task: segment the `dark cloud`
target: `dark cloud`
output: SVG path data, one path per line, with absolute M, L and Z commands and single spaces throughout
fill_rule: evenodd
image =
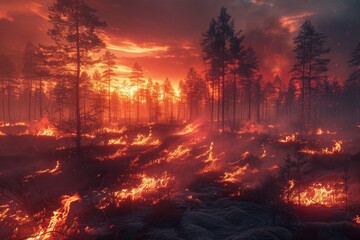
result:
M 245 37 L 245 43 L 253 46 L 261 62 L 261 70 L 266 78 L 272 78 L 274 73 L 279 73 L 283 79 L 288 78 L 288 72 L 292 62 L 292 39 L 296 34 L 297 29 L 305 19 L 311 20 L 318 31 L 325 33 L 328 37 L 328 45 L 332 50 L 331 76 L 343 79 L 347 77 L 349 70 L 347 64 L 349 54 L 360 40 L 360 19 L 358 15 L 360 8 L 360 1 L 354 0 L 320 0 L 316 1 L 304 0 L 195 0 L 136 0 L 88 0 L 88 4 L 97 9 L 100 17 L 108 22 L 108 27 L 103 34 L 121 60 L 121 64 L 130 66 L 136 61 L 142 64 L 146 73 L 154 78 L 163 79 L 167 76 L 176 80 L 182 79 L 186 74 L 187 67 L 194 66 L 203 69 L 200 57 L 200 49 L 201 33 L 207 30 L 211 17 L 217 17 L 221 6 L 225 6 L 234 19 L 237 30 L 242 30 Z M 38 0 L 30 1 L 22 0 L 8 1 L 0 0 L 0 52 L 19 56 L 27 41 L 40 42 L 49 41 L 46 35 L 48 24 L 44 18 L 47 7 L 51 4 L 52 0 Z

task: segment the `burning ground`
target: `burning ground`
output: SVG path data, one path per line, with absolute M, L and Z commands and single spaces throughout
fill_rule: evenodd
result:
M 117 126 L 102 129 L 86 136 L 82 160 L 77 160 L 71 135 L 61 134 L 46 121 L 35 123 L 20 123 L 10 126 L 4 125 L 0 126 L 1 158 L 0 189 L 0 239 L 360 239 L 359 219 L 360 209 L 358 193 L 360 189 L 358 173 L 360 169 L 359 139 L 354 137 L 354 130 L 359 135 L 360 128 L 338 129 L 315 129 L 306 133 L 292 132 L 277 126 L 263 126 L 247 123 L 238 133 L 222 132 L 210 132 L 208 125 L 199 123 L 174 125 L 149 124 L 133 126 Z

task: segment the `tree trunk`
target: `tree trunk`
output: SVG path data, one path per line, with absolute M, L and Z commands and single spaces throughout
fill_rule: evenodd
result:
M 79 1 L 76 1 L 76 55 L 77 53 L 76 62 L 76 75 L 75 90 L 75 94 L 76 102 L 75 107 L 76 127 L 76 145 L 78 156 L 79 158 L 80 156 L 81 144 L 81 123 L 80 102 L 80 78 L 81 64 L 80 47 L 80 43 L 79 22 Z
M 32 79 L 30 79 L 29 95 L 28 106 L 28 120 L 31 121 L 31 113 L 32 97 Z
M 39 89 L 40 93 L 39 94 L 39 108 L 40 118 L 41 120 L 43 116 L 42 109 L 42 91 L 43 93 L 42 88 L 42 79 L 40 76 L 39 83 L 40 84 Z
M 233 91 L 234 89 L 233 94 L 233 116 L 232 123 L 233 121 L 232 127 L 232 131 L 235 131 L 236 123 L 235 125 L 236 113 L 236 95 L 237 89 L 236 78 L 236 74 L 234 74 Z
M 11 123 L 11 92 L 10 79 L 8 79 L 8 87 L 7 85 L 8 89 L 7 93 L 8 95 L 8 105 L 7 103 L 8 109 L 8 118 L 10 125 Z

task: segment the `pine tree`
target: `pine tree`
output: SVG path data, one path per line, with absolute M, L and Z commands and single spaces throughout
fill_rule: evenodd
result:
M 112 81 L 114 76 L 116 76 L 114 69 L 116 69 L 116 64 L 115 60 L 117 59 L 115 55 L 108 50 L 107 50 L 102 57 L 102 61 L 103 67 L 105 70 L 103 73 L 103 79 L 108 89 L 108 121 L 110 125 L 111 123 L 111 95 Z
M 143 74 L 143 70 L 141 66 L 137 63 L 135 63 L 132 68 L 132 71 L 130 79 L 131 85 L 136 87 L 136 110 L 136 122 L 139 122 L 140 112 L 140 103 L 141 89 L 142 89 L 145 82 L 144 78 L 143 80 L 144 75 Z
M 312 82 L 326 78 L 325 74 L 328 70 L 327 66 L 330 61 L 329 59 L 324 57 L 324 55 L 328 54 L 330 50 L 329 48 L 325 48 L 326 38 L 324 34 L 316 32 L 310 21 L 305 21 L 303 25 L 301 26 L 298 35 L 294 39 L 294 43 L 295 47 L 293 51 L 295 55 L 296 62 L 291 71 L 293 80 L 297 80 L 301 82 L 301 109 L 300 120 L 303 126 L 306 118 L 306 123 L 310 123 L 312 116 L 311 117 L 312 107 Z M 307 110 L 307 119 L 305 116 L 305 110 Z
M 96 10 L 88 6 L 84 0 L 57 0 L 49 9 L 49 20 L 52 26 L 49 30 L 48 33 L 56 45 L 53 49 L 55 50 L 55 54 L 59 56 L 59 61 L 66 64 L 71 70 L 75 72 L 73 76 L 73 85 L 75 100 L 75 130 L 76 136 L 75 140 L 78 154 L 80 154 L 81 142 L 81 138 L 84 129 L 82 128 L 80 98 L 80 76 L 82 69 L 86 66 L 90 66 L 94 64 L 91 53 L 100 51 L 104 46 L 103 42 L 96 33 L 97 28 L 105 27 L 106 23 L 99 20 L 99 18 L 95 15 Z
M 247 95 L 248 111 L 248 120 L 251 120 L 251 112 L 253 87 L 253 83 L 254 77 L 258 72 L 259 67 L 259 63 L 254 50 L 252 47 L 247 47 L 244 52 L 244 57 L 243 55 L 242 60 L 239 66 L 239 71 L 242 76 L 243 76 L 244 82 L 244 87 Z

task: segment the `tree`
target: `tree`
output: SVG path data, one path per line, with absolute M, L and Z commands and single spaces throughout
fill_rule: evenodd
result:
M 231 40 L 231 50 L 230 48 L 231 55 L 231 59 L 232 59 L 230 67 L 233 79 L 233 111 L 232 130 L 235 131 L 236 113 L 237 94 L 238 86 L 237 82 L 238 80 L 237 76 L 239 72 L 239 69 L 244 59 L 245 54 L 244 47 L 242 43 L 244 39 L 244 37 L 240 35 L 241 31 L 236 34 L 235 34 Z
M 223 131 L 225 128 L 225 83 L 226 77 L 228 70 L 228 66 L 231 61 L 232 56 L 231 51 L 233 40 L 235 34 L 235 30 L 234 21 L 231 17 L 227 12 L 226 8 L 222 7 L 220 11 L 220 14 L 216 20 L 212 18 L 208 31 L 203 34 L 202 46 L 204 55 L 203 60 L 210 65 L 210 74 L 212 78 L 212 92 L 213 90 L 212 98 L 213 100 L 215 86 L 214 82 L 216 77 L 218 79 L 217 83 L 218 113 L 218 123 L 219 125 L 220 103 L 220 97 L 221 99 L 221 127 Z M 212 112 L 213 110 L 213 102 L 212 104 Z
M 132 71 L 130 79 L 131 85 L 136 87 L 136 99 L 137 97 L 136 104 L 137 108 L 136 115 L 136 122 L 140 121 L 139 120 L 140 108 L 140 91 L 143 86 L 143 85 L 145 82 L 144 78 L 143 80 L 144 75 L 143 74 L 143 70 L 141 66 L 137 63 L 135 63 L 132 68 Z
M 146 93 L 145 91 L 146 99 L 148 114 L 148 121 L 151 122 L 153 118 L 152 117 L 152 111 L 153 101 L 152 96 L 153 86 L 153 82 L 151 78 L 149 77 L 147 82 L 146 85 Z
M 69 69 L 75 72 L 73 78 L 73 82 L 75 101 L 75 128 L 76 136 L 75 140 L 78 154 L 80 153 L 81 143 L 81 138 L 83 131 L 81 117 L 80 94 L 80 75 L 83 67 L 95 64 L 90 53 L 98 52 L 105 46 L 103 42 L 96 33 L 96 28 L 105 27 L 106 23 L 99 20 L 99 18 L 95 15 L 96 11 L 95 9 L 91 8 L 82 0 L 57 0 L 49 9 L 49 20 L 52 25 L 48 32 L 49 35 L 56 44 L 56 48 L 54 48 L 58 54 L 60 54 L 60 60 L 66 63 Z
M 199 117 L 200 109 L 201 106 L 206 97 L 206 83 L 201 77 L 196 70 L 192 67 L 193 68 L 190 68 L 186 77 L 185 81 L 187 100 L 187 105 L 189 108 L 189 115 L 190 121 L 192 121 L 196 118 Z
M 328 70 L 327 66 L 330 61 L 329 59 L 324 57 L 324 55 L 329 53 L 330 49 L 325 47 L 326 37 L 324 34 L 316 32 L 310 21 L 305 21 L 301 27 L 297 35 L 294 39 L 295 47 L 293 51 L 295 55 L 296 62 L 291 71 L 293 80 L 297 80 L 301 82 L 301 112 L 300 119 L 303 126 L 305 122 L 305 111 L 307 107 L 307 121 L 309 124 L 311 120 L 311 108 L 312 84 L 314 81 L 318 81 L 325 78 L 325 74 Z
M 344 90 L 346 98 L 345 100 L 347 100 L 346 105 L 350 105 L 350 107 L 349 111 L 351 112 L 352 120 L 357 122 L 360 118 L 360 103 L 359 105 L 360 99 L 360 43 L 359 43 L 352 53 L 349 62 L 350 67 L 354 68 L 354 70 L 346 81 L 345 83 Z
M 1 83 L 2 103 L 2 118 L 4 122 L 5 120 L 5 104 L 7 101 L 7 112 L 8 122 L 10 123 L 12 122 L 11 113 L 11 104 L 12 96 L 14 92 L 16 86 L 15 71 L 15 66 L 14 64 L 8 56 L 4 55 L 0 55 L 0 79 Z M 6 96 L 7 98 L 4 97 Z
M 343 167 L 343 176 L 342 174 L 341 179 L 343 183 L 343 193 L 345 194 L 344 199 L 345 206 L 345 210 L 348 210 L 348 204 L 349 188 L 349 178 L 350 180 L 349 171 L 349 166 L 345 164 Z
M 115 60 L 117 59 L 115 55 L 108 50 L 107 50 L 102 57 L 103 68 L 106 70 L 103 73 L 103 77 L 108 89 L 108 119 L 110 125 L 111 123 L 111 90 L 113 77 L 116 76 L 114 69 L 116 69 L 116 64 Z
M 28 89 L 28 120 L 31 121 L 32 98 L 33 80 L 36 78 L 37 72 L 36 49 L 32 42 L 27 42 L 24 52 L 23 59 L 23 74 L 27 84 L 26 88 Z
M 165 81 L 164 81 L 162 86 L 163 90 L 163 96 L 164 112 L 164 116 L 166 120 L 168 120 L 172 121 L 173 119 L 173 101 L 174 91 L 171 83 L 169 79 L 166 77 Z
M 248 120 L 252 119 L 251 118 L 251 106 L 252 100 L 251 102 L 253 89 L 252 83 L 254 79 L 255 74 L 257 73 L 259 68 L 258 65 L 259 63 L 257 58 L 255 52 L 252 47 L 247 47 L 244 52 L 244 57 L 243 55 L 242 60 L 239 66 L 239 71 L 242 75 L 244 80 L 244 84 L 247 96 L 248 110 Z

